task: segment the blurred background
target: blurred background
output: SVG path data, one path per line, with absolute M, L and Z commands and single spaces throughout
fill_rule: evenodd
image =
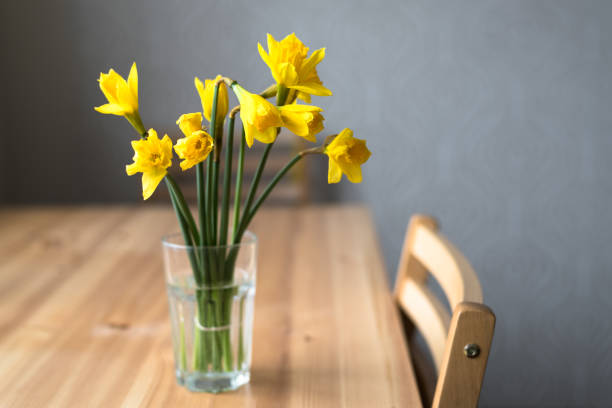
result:
M 372 209 L 389 272 L 393 280 L 406 224 L 412 212 L 427 212 L 440 218 L 443 232 L 467 255 L 481 278 L 486 300 L 499 317 L 481 400 L 481 406 L 610 406 L 609 386 L 612 375 L 612 250 L 612 218 L 610 214 L 612 159 L 612 3 L 605 1 L 524 0 L 416 1 L 412 0 L 376 1 L 160 1 L 109 0 L 98 2 L 70 0 L 26 1 L 5 0 L 0 4 L 2 49 L 0 115 L 0 202 L 10 206 L 46 203 L 141 203 L 140 178 L 124 174 L 132 155 L 129 141 L 137 135 L 122 118 L 99 115 L 92 108 L 105 102 L 96 82 L 100 72 L 112 67 L 126 77 L 133 60 L 138 63 L 140 79 L 140 109 L 145 125 L 178 138 L 177 116 L 200 109 L 192 77 L 209 78 L 219 73 L 235 78 L 252 91 L 261 91 L 273 82 L 267 67 L 260 59 L 256 46 L 269 32 L 279 39 L 293 31 L 312 50 L 325 46 L 328 54 L 317 70 L 334 97 L 312 99 L 326 111 L 326 135 L 350 126 L 358 138 L 366 138 L 373 157 L 364 167 L 364 183 L 327 186 L 325 158 L 312 157 L 272 204 L 363 201 Z M 281 149 L 296 149 L 286 134 Z

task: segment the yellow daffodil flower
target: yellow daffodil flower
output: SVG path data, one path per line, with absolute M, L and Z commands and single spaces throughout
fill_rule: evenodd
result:
M 213 103 L 214 91 L 214 85 L 216 81 L 221 79 L 222 75 L 218 75 L 214 80 L 210 79 L 206 79 L 204 85 L 199 78 L 195 77 L 194 82 L 201 100 L 204 116 L 210 123 Z M 221 125 L 228 111 L 228 93 L 227 86 L 223 81 L 219 85 L 216 116 L 216 124 Z
M 310 95 L 327 96 L 333 95 L 331 91 L 323 86 L 316 69 L 317 64 L 323 60 L 325 56 L 325 47 L 314 51 L 308 58 L 307 56 L 309 49 L 298 38 L 294 33 L 292 33 L 279 42 L 275 40 L 271 33 L 267 35 L 268 52 L 265 51 L 260 43 L 258 43 L 258 49 L 261 57 L 271 70 L 271 74 L 279 85 L 283 85 L 288 88 L 296 91 L 299 98 L 304 100 L 310 103 Z
M 167 174 L 167 168 L 171 166 L 172 150 L 172 140 L 166 135 L 160 140 L 157 135 L 157 132 L 153 129 L 149 129 L 147 138 L 135 141 L 131 143 L 135 153 L 133 157 L 134 163 L 127 165 L 125 170 L 129 176 L 142 172 L 142 179 L 143 197 L 145 201 L 152 195 L 158 185 Z
M 197 131 L 202 130 L 202 115 L 199 111 L 195 113 L 184 114 L 180 116 L 176 123 L 179 127 L 185 136 L 190 136 L 193 132 Z
M 247 91 L 235 82 L 232 86 L 240 103 L 240 110 L 245 132 L 245 138 L 248 146 L 251 147 L 255 139 L 263 143 L 271 143 L 275 141 L 277 134 L 277 128 L 282 126 L 282 121 L 279 111 L 276 107 L 259 95 L 253 94 Z
M 361 165 L 369 159 L 371 152 L 367 149 L 365 140 L 358 139 L 354 138 L 352 130 L 345 128 L 336 136 L 330 144 L 325 147 L 324 153 L 328 155 L 329 160 L 328 183 L 338 183 L 341 179 L 343 173 L 347 175 L 348 180 L 353 183 L 360 183 L 362 179 Z
M 214 142 L 211 136 L 202 129 L 202 116 L 201 112 L 182 114 L 176 122 L 186 137 L 179 139 L 174 147 L 174 150 L 182 161 L 179 166 L 184 171 L 205 160 L 208 156 L 214 146 Z
M 125 117 L 142 136 L 145 132 L 144 126 L 138 112 L 138 75 L 135 61 L 131 68 L 127 81 L 111 68 L 107 74 L 101 73 L 98 81 L 101 89 L 109 103 L 93 108 L 97 111 L 104 114 L 111 114 Z
M 214 142 L 211 136 L 203 130 L 198 130 L 193 132 L 187 137 L 179 139 L 173 149 L 182 160 L 180 164 L 181 169 L 184 171 L 205 160 L 213 149 Z
M 311 142 L 316 142 L 316 134 L 323 130 L 323 122 L 324 118 L 320 113 L 322 109 L 314 106 L 293 104 L 278 107 L 281 117 L 284 126 L 297 135 L 302 137 Z

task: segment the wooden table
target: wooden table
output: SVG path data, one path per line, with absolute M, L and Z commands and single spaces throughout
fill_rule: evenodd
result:
M 236 391 L 218 395 L 192 393 L 175 383 L 168 312 L 162 268 L 160 236 L 178 228 L 170 208 L 146 206 L 53 207 L 0 210 L 0 407 L 130 407 L 143 406 L 176 407 L 416 407 L 421 405 L 415 379 L 396 311 L 391 300 L 381 255 L 368 211 L 360 207 L 337 206 L 263 210 L 252 224 L 260 242 L 254 332 L 254 345 L 251 383 Z

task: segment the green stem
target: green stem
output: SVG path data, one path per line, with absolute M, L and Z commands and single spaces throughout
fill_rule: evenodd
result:
M 186 246 L 190 246 L 193 247 L 193 242 L 190 234 L 188 225 L 183 216 L 179 208 L 178 200 L 174 193 L 173 189 L 171 188 L 171 184 L 168 180 L 168 175 L 165 179 L 168 188 L 172 204 L 179 223 L 179 224 Z M 188 248 L 187 252 L 190 263 L 194 272 L 194 280 L 198 286 L 202 284 L 201 277 L 197 272 L 199 270 L 198 263 L 196 256 L 194 251 Z
M 213 170 L 212 162 L 209 158 L 207 165 L 206 190 L 207 213 L 206 222 L 206 226 L 208 234 L 208 240 L 207 245 L 212 248 L 203 248 L 206 257 L 207 265 L 210 271 L 210 282 L 211 284 L 217 281 L 218 277 L 216 253 L 212 247 L 214 247 L 216 241 L 213 228 L 213 219 L 212 215 L 213 209 L 213 195 L 211 190 Z
M 239 326 L 239 333 L 238 340 L 239 342 L 237 356 L 237 369 L 241 371 L 245 355 L 244 348 L 243 327 L 241 323 Z M 244 308 L 246 297 L 247 296 L 243 296 L 240 301 L 239 314 L 239 322 L 243 322 Z
M 195 246 L 199 246 L 201 241 L 194 219 L 182 193 L 180 189 L 172 177 L 168 173 L 165 178 L 168 187 L 171 194 L 173 194 L 176 199 L 177 204 L 180 212 L 187 224 L 191 233 L 193 240 Z
M 196 326 L 194 329 L 193 347 L 192 358 L 192 365 L 194 370 L 198 371 L 202 370 L 203 364 L 202 360 L 203 344 L 202 335 L 202 331 Z M 195 310 L 196 318 L 199 322 L 199 312 L 197 308 Z
M 214 150 L 214 163 L 211 163 L 209 158 L 209 167 L 212 171 L 211 176 L 206 178 L 209 182 L 207 189 L 208 196 L 211 212 L 209 215 L 209 221 L 211 225 L 212 241 L 209 243 L 214 246 L 217 241 L 217 228 L 216 221 L 218 216 L 216 211 L 218 198 L 217 191 L 218 159 L 221 152 L 221 142 L 217 136 L 217 132 L 218 128 L 216 124 L 216 119 L 219 88 L 219 83 L 215 83 L 214 89 L 210 120 L 210 127 L 211 135 L 215 143 Z
M 245 136 L 244 126 L 243 126 L 241 134 L 240 148 L 239 153 L 237 173 L 236 178 L 235 195 L 234 199 L 233 218 L 233 223 L 232 242 L 235 242 L 239 226 L 240 207 L 242 186 L 243 179 L 244 159 L 246 143 Z
M 201 162 L 196 165 L 196 182 L 197 190 L 198 212 L 198 216 L 201 240 L 200 241 L 202 246 L 208 245 L 210 241 L 210 234 L 208 229 L 206 213 L 207 213 L 207 202 L 204 173 L 204 164 Z M 210 279 L 210 273 L 206 274 L 206 270 L 210 271 L 207 256 L 204 249 L 199 248 L 199 255 L 202 262 L 202 275 L 206 277 L 208 282 Z
M 132 126 L 143 138 L 146 136 L 147 132 L 145 129 L 141 119 L 138 111 L 137 111 L 130 115 L 126 115 L 125 117 Z
M 214 371 L 222 371 L 221 360 L 221 356 L 222 350 L 221 343 L 221 339 L 218 331 L 209 332 L 210 341 L 212 344 L 212 363 Z M 209 303 L 209 319 L 207 319 L 207 323 L 211 323 L 211 327 L 216 328 L 221 325 L 220 321 L 218 317 L 218 310 L 219 305 L 216 293 L 215 294 L 216 290 L 212 290 L 210 294 L 211 299 Z
M 221 243 L 216 239 L 220 236 L 220 231 L 218 227 L 218 211 L 219 187 L 220 157 L 222 153 L 223 130 L 223 126 L 218 126 L 214 133 L 216 142 L 214 159 L 213 164 L 212 188 L 213 202 L 213 229 L 215 240 L 214 244 L 220 245 Z
M 242 215 L 238 231 L 238 234 L 234 238 L 233 244 L 237 244 L 240 240 L 242 236 L 243 231 L 245 228 L 245 222 L 247 217 L 250 212 L 251 206 L 253 202 L 262 174 L 266 164 L 269 153 L 273 146 L 274 142 L 266 145 L 266 147 L 263 153 L 257 168 L 249 190 L 242 214 Z
M 222 200 L 220 234 L 219 245 L 227 245 L 228 225 L 229 199 L 230 191 L 232 168 L 233 142 L 235 116 L 230 115 L 228 122 L 228 130 L 224 174 Z
M 208 232 L 206 226 L 206 200 L 204 184 L 205 181 L 204 176 L 204 171 L 203 162 L 196 164 L 196 183 L 197 191 L 198 211 L 199 227 L 200 225 L 201 242 L 206 245 L 209 241 Z
M 217 240 L 218 232 L 217 228 L 218 210 L 217 206 L 218 198 L 218 170 L 219 164 L 217 161 L 213 161 L 212 172 L 211 199 L 211 213 L 212 237 L 213 237 L 211 245 L 218 245 Z
M 184 320 L 181 318 L 179 322 L 179 342 L 180 348 L 179 352 L 180 356 L 179 367 L 181 371 L 185 371 L 187 368 L 187 357 L 185 341 L 185 335 Z
M 246 229 L 260 207 L 266 199 L 277 184 L 282 178 L 295 164 L 301 160 L 303 156 L 300 154 L 298 154 L 279 171 L 265 189 L 262 194 L 257 200 L 250 211 L 245 220 L 244 218 L 242 228 L 240 232 L 241 237 Z
M 283 85 L 278 84 L 277 95 L 277 106 L 281 106 L 285 104 L 288 94 L 288 88 L 287 88 Z
M 211 216 L 212 210 L 212 193 L 211 195 L 212 175 L 213 171 L 212 167 L 212 161 L 209 156 L 209 158 L 207 161 L 205 187 L 205 195 L 206 209 L 205 220 L 207 235 L 207 245 L 214 245 L 214 235 L 213 233 Z

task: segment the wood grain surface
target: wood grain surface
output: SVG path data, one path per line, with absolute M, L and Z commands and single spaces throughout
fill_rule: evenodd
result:
M 399 320 L 388 288 L 384 266 L 369 213 L 361 207 L 338 206 L 264 210 L 254 219 L 253 230 L 260 238 L 251 383 L 234 392 L 217 395 L 191 393 L 175 383 L 168 312 L 162 268 L 160 236 L 178 229 L 170 208 L 145 206 L 99 207 L 0 209 L 0 407 L 9 407 L 349 407 L 420 407 L 421 403 Z

